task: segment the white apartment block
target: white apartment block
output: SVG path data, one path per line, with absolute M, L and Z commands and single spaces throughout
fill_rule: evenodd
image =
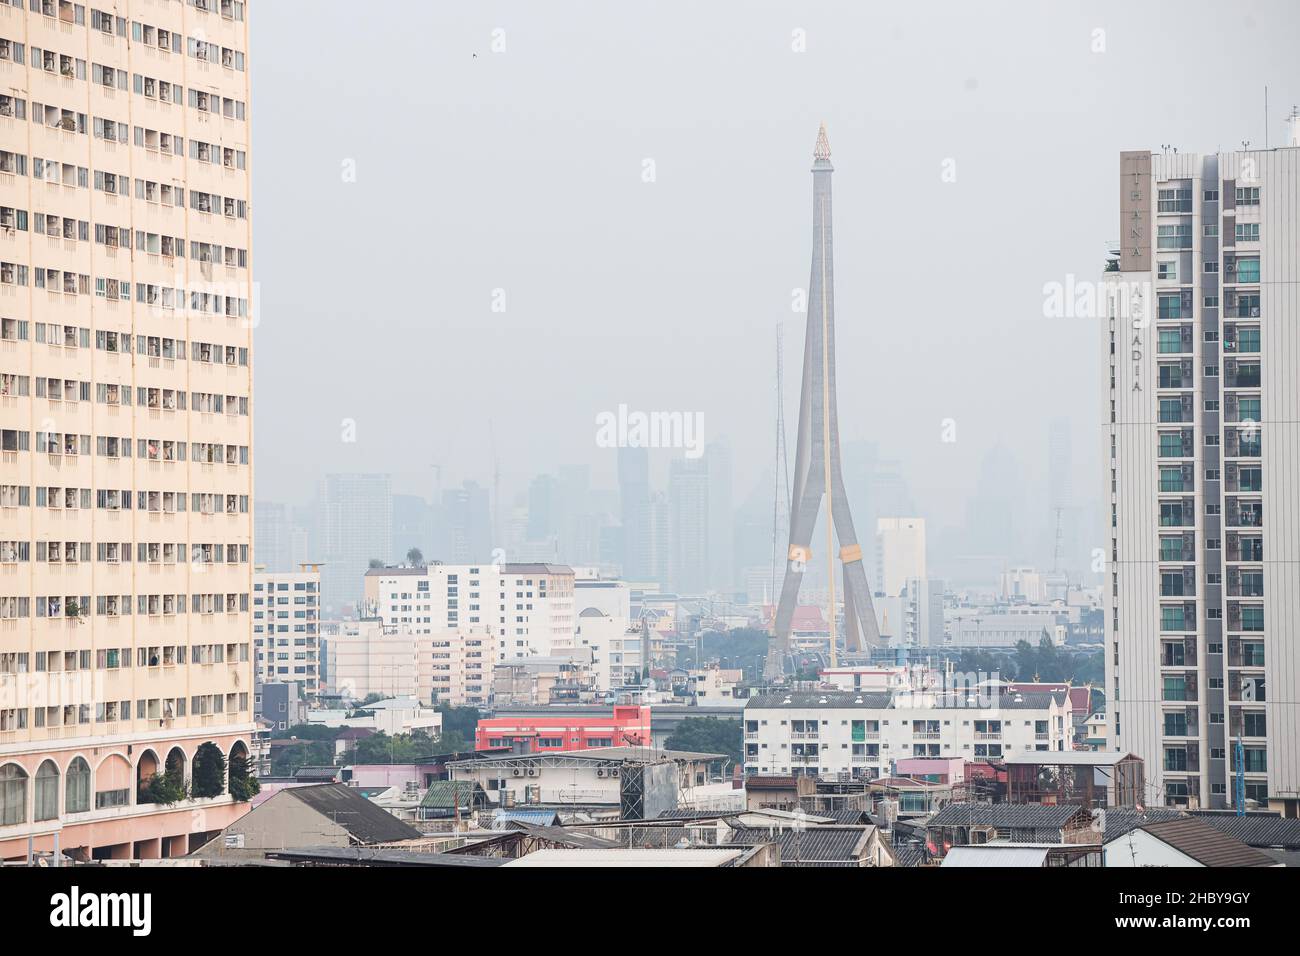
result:
M 467 625 L 460 629 L 416 635 L 416 669 L 419 700 L 424 703 L 446 703 L 456 707 L 486 705 L 492 692 L 495 639 L 487 625 L 473 626 Z
M 595 607 L 589 607 L 580 612 L 573 645 L 555 645 L 553 652 L 560 655 L 572 647 L 589 648 L 591 653 L 591 673 L 596 690 L 604 691 L 639 683 L 645 664 L 643 632 L 638 628 L 629 628 L 626 617 L 620 618 L 604 614 Z
M 365 576 L 365 601 L 368 613 L 381 618 L 385 624 L 407 627 L 416 635 L 430 635 L 463 628 L 470 630 L 490 629 L 494 640 L 494 660 L 503 661 L 533 655 L 549 655 L 554 646 L 572 647 L 575 627 L 574 596 L 574 573 L 567 565 L 538 564 L 466 565 L 431 564 L 424 567 L 397 567 L 368 570 Z
M 1300 615 L 1298 506 L 1300 482 L 1300 139 L 1288 146 L 1211 154 L 1128 152 L 1120 154 L 1121 242 L 1105 273 L 1101 339 L 1104 367 L 1105 490 L 1111 516 L 1108 546 L 1106 690 L 1112 747 L 1144 758 L 1151 801 L 1222 809 L 1235 804 L 1237 744 L 1243 749 L 1244 798 L 1294 814 L 1300 801 L 1300 647 L 1293 632 Z
M 926 551 L 925 522 L 923 518 L 909 517 L 878 518 L 876 534 L 877 572 L 877 591 L 887 596 L 897 596 L 906 587 L 908 580 L 914 578 L 925 579 L 927 575 L 926 566 Z
M 325 657 L 326 689 L 329 693 L 358 701 L 375 693 L 383 698 L 415 696 L 417 691 L 417 636 L 406 626 L 384 624 L 379 618 L 364 618 L 358 621 L 327 621 L 321 623 L 321 640 Z
M 252 599 L 254 670 L 256 680 L 261 683 L 299 683 L 303 699 L 314 700 L 319 690 L 320 668 L 320 643 L 319 639 L 321 579 L 319 565 L 303 564 L 298 572 L 267 572 L 259 568 L 255 570 Z
M 246 809 L 226 791 L 168 807 L 142 801 L 141 784 L 164 770 L 190 778 L 196 752 L 209 742 L 238 765 L 246 762 L 253 728 L 250 640 L 252 447 L 250 143 L 247 3 L 234 0 L 4 0 L 0 16 L 0 860 L 26 854 L 30 837 L 38 851 L 84 847 L 94 858 L 167 857 L 187 853 L 195 818 L 210 832 L 230 823 Z
M 985 700 L 944 697 L 931 693 L 834 691 L 821 693 L 798 692 L 753 696 L 744 707 L 745 774 L 809 775 L 830 779 L 849 777 L 870 779 L 891 774 L 891 761 L 919 757 L 943 757 L 970 760 L 1000 759 L 1010 754 L 1029 751 L 1063 751 L 1069 749 L 1072 731 L 1069 700 L 1066 694 L 1016 694 Z

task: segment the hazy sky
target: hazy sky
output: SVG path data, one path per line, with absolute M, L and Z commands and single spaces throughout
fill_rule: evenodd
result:
M 489 475 L 491 419 L 507 494 L 560 463 L 589 462 L 595 484 L 614 486 L 615 451 L 596 448 L 596 415 L 617 408 L 703 412 L 706 440 L 725 434 L 735 448 L 737 501 L 772 460 L 774 327 L 786 323 L 787 417 L 794 429 L 804 316 L 791 311 L 791 290 L 807 286 L 811 251 L 811 156 L 819 120 L 827 123 L 832 145 L 841 438 L 877 440 L 884 454 L 901 459 L 919 510 L 937 526 L 960 522 L 986 452 L 999 443 L 1045 483 L 1048 419 L 1072 421 L 1078 496 L 1100 498 L 1100 343 L 1091 321 L 1043 318 L 1043 283 L 1100 274 L 1107 240 L 1118 235 L 1118 151 L 1172 144 L 1190 153 L 1264 142 L 1264 85 L 1269 87 L 1272 144 L 1284 141 L 1284 116 L 1300 96 L 1295 57 L 1300 18 L 1294 2 L 1171 3 L 489 3 L 400 1 L 375 17 L 365 3 L 265 1 L 252 5 L 255 267 L 262 312 L 255 345 L 257 490 L 261 499 L 303 501 L 325 471 L 392 471 L 397 491 L 432 495 L 434 462 L 448 484 Z M 941 442 L 943 419 L 956 419 L 957 442 Z M 343 419 L 356 421 L 356 442 L 342 442 Z M 505 312 L 492 312 L 495 289 L 505 290 Z M 644 160 L 654 160 L 655 182 L 643 181 Z

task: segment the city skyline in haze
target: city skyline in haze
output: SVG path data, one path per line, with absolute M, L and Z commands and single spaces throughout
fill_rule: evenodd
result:
M 968 552 L 970 527 L 1002 533 L 985 502 L 1012 499 L 1024 561 L 1050 556 L 1052 495 L 1064 466 L 1075 505 L 1100 515 L 1100 404 L 1094 320 L 1045 317 L 1045 285 L 1098 278 L 1118 226 L 1113 206 L 1115 156 L 1123 147 L 1206 151 L 1264 139 L 1264 86 L 1271 88 L 1270 138 L 1279 144 L 1294 88 L 1284 5 L 1248 4 L 1226 24 L 1205 3 L 1048 10 L 1022 4 L 894 9 L 759 7 L 738 20 L 725 9 L 670 4 L 643 11 L 557 4 L 544 10 L 411 8 L 405 30 L 328 12 L 306 20 L 272 4 L 258 12 L 261 44 L 306 46 L 327 55 L 300 61 L 252 60 L 262 103 L 287 101 L 302 87 L 298 111 L 252 111 L 262 159 L 253 172 L 262 222 L 297 222 L 299 229 L 257 232 L 262 311 L 257 376 L 258 499 L 303 504 L 326 473 L 389 472 L 394 492 L 429 498 L 468 479 L 490 489 L 499 470 L 503 505 L 512 506 L 537 475 L 584 464 L 593 489 L 617 489 L 616 450 L 598 445 L 598 418 L 620 408 L 699 415 L 705 444 L 727 439 L 736 506 L 772 495 L 776 325 L 785 324 L 786 418 L 793 422 L 804 315 L 791 307 L 808 282 L 808 168 L 818 121 L 826 121 L 835 155 L 841 441 L 875 443 L 879 457 L 894 461 L 940 562 Z M 1170 88 L 1159 51 L 1175 43 L 1184 61 L 1218 62 L 1224 48 L 1253 51 L 1231 70 L 1191 71 Z M 651 451 L 652 486 L 666 492 L 672 451 Z M 1104 542 L 1099 522 L 1080 518 L 1079 554 Z M 330 383 L 307 408 L 299 398 L 305 374 Z M 1067 423 L 1068 456 L 1053 438 L 1055 421 Z M 388 62 L 384 83 L 357 64 Z

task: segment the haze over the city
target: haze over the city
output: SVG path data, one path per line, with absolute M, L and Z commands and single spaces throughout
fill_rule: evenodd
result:
M 1053 419 L 1067 422 L 1072 502 L 1083 525 L 1071 547 L 1084 552 L 1101 544 L 1100 350 L 1093 319 L 1044 317 L 1044 284 L 1096 278 L 1119 227 L 1113 200 L 1119 149 L 1208 151 L 1281 140 L 1297 88 L 1293 61 L 1298 12 L 1274 4 L 1240 3 L 1225 22 L 1210 3 L 1055 5 L 746 5 L 743 19 L 731 5 L 408 5 L 400 21 L 352 16 L 356 5 L 325 1 L 309 19 L 285 3 L 257 10 L 260 50 L 314 50 L 320 55 L 253 57 L 260 289 L 257 376 L 258 499 L 302 502 L 325 472 L 391 471 L 396 492 L 425 496 L 469 478 L 490 486 L 495 451 L 507 505 L 539 473 L 587 463 L 595 488 L 616 488 L 615 450 L 596 447 L 596 416 L 619 408 L 702 413 L 706 443 L 725 436 L 733 449 L 734 502 L 771 501 L 775 326 L 785 322 L 786 414 L 792 441 L 806 314 L 792 311 L 792 292 L 809 284 L 811 150 L 819 122 L 826 122 L 835 166 L 837 335 L 841 440 L 876 442 L 880 456 L 898 460 L 916 513 L 928 519 L 935 565 L 981 544 L 967 522 L 989 488 L 1016 505 L 1025 559 L 1050 560 L 1049 432 Z M 652 477 L 662 484 L 670 452 L 657 452 Z

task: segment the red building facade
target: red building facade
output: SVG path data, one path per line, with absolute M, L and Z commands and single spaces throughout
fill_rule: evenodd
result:
M 506 747 L 525 753 L 556 752 L 620 746 L 651 746 L 651 708 L 647 706 L 614 706 L 611 714 L 568 714 L 507 716 L 481 719 L 477 724 L 475 746 L 479 749 Z

